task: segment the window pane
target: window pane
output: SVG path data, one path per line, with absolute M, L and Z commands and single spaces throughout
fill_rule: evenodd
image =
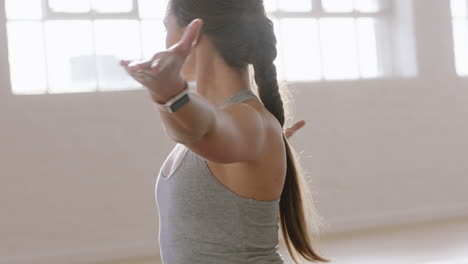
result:
M 80 1 L 74 0 L 48 0 L 49 5 L 52 10 L 56 12 L 67 12 L 74 13 L 89 12 L 90 10 L 90 1 L 86 0 L 85 1 L 81 0 Z
M 284 19 L 280 22 L 282 46 L 284 50 L 283 58 L 285 73 L 285 78 L 288 80 L 316 80 L 321 78 L 320 53 L 317 35 L 318 37 L 316 19 Z
M 277 9 L 277 0 L 264 0 L 264 3 L 265 11 L 268 12 L 276 11 Z
M 326 12 L 352 12 L 353 10 L 353 0 L 322 0 L 322 4 L 323 8 Z
M 455 17 L 467 17 L 468 10 L 467 1 L 468 0 L 451 0 L 451 6 L 452 16 Z
M 359 56 L 360 68 L 361 76 L 365 78 L 371 78 L 376 77 L 380 75 L 379 69 L 377 52 L 376 33 L 376 23 L 375 19 L 369 18 L 358 18 L 357 21 L 358 36 L 359 50 Z
M 380 1 L 381 0 L 354 0 L 355 2 L 355 10 L 361 12 L 367 12 L 371 13 L 373 12 L 377 12 L 381 10 Z
M 299 12 L 306 12 L 311 10 L 312 8 L 312 1 L 310 0 L 292 0 L 294 1 L 288 0 L 279 0 L 279 8 L 284 11 Z
M 468 75 L 468 20 L 455 19 L 453 24 L 453 28 L 454 42 L 455 50 L 456 70 L 459 75 Z
M 357 52 L 355 31 L 354 18 L 325 18 L 320 20 L 320 25 L 322 53 L 324 57 L 324 74 L 326 79 L 351 79 L 359 77 L 357 63 Z
M 142 39 L 143 57 L 148 58 L 152 57 L 155 53 L 166 50 L 165 43 L 165 39 L 166 33 L 164 32 L 164 28 L 162 20 L 143 20 L 141 24 L 142 32 Z
M 278 19 L 274 19 L 270 18 L 272 20 L 274 27 L 274 33 L 277 39 L 277 57 L 274 62 L 277 72 L 277 80 L 284 80 L 283 67 L 283 54 L 284 50 L 282 42 L 282 37 L 280 33 L 280 23 Z
M 42 9 L 41 0 L 6 0 L 5 2 L 6 14 L 8 19 L 40 19 L 42 16 Z
M 132 79 L 119 64 L 119 59 L 125 59 L 136 60 L 141 59 L 141 46 L 140 39 L 139 22 L 134 20 L 97 20 L 95 23 L 95 32 L 96 48 L 98 71 L 98 78 L 99 90 L 118 90 L 132 88 L 136 88 L 142 85 Z
M 143 18 L 164 18 L 166 11 L 167 4 L 167 0 L 139 0 L 139 9 L 140 17 Z
M 49 79 L 49 93 L 85 92 L 95 91 L 97 83 L 96 70 L 96 62 L 93 50 L 92 33 L 92 23 L 89 21 L 49 21 L 45 23 L 47 50 L 47 63 L 49 71 L 48 77 Z
M 98 12 L 109 13 L 128 12 L 132 11 L 133 7 L 133 1 L 131 0 L 111 0 L 113 1 L 105 0 L 92 0 L 92 5 L 94 10 Z
M 43 41 L 43 32 L 41 22 L 7 22 L 7 28 L 10 69 L 13 94 L 27 94 L 46 93 L 46 71 Z

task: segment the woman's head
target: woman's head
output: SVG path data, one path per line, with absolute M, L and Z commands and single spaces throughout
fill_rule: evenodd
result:
M 266 17 L 262 0 L 219 0 L 215 1 L 209 0 L 169 0 L 166 15 L 166 22 L 168 22 L 168 36 L 166 40 L 166 45 L 171 46 L 181 37 L 182 31 L 191 21 L 199 17 L 205 22 L 201 32 L 207 36 L 227 63 L 229 65 L 236 68 L 241 68 L 254 63 L 258 56 L 257 51 L 260 44 L 265 54 L 264 59 L 273 61 L 276 57 L 276 39 L 273 32 L 273 26 L 270 20 Z
M 255 72 L 255 79 L 258 87 L 259 95 L 266 108 L 276 117 L 282 126 L 284 125 L 284 115 L 283 104 L 279 92 L 275 66 L 273 63 L 277 56 L 276 39 L 272 22 L 266 15 L 262 0 L 168 0 L 168 4 L 165 21 L 167 30 L 166 45 L 168 47 L 176 43 L 182 35 L 183 29 L 193 20 L 200 17 L 203 21 L 202 34 L 207 37 L 218 53 L 228 65 L 235 69 L 244 70 L 249 64 L 253 65 Z M 188 67 L 194 67 L 193 60 L 187 59 Z
M 203 25 L 200 36 L 207 37 L 210 43 L 227 64 L 235 69 L 244 70 L 249 64 L 253 65 L 255 73 L 255 80 L 258 87 L 258 94 L 263 104 L 276 118 L 283 128 L 285 121 L 285 116 L 283 108 L 283 102 L 279 90 L 276 69 L 274 62 L 277 55 L 276 46 L 277 42 L 272 21 L 267 17 L 262 0 L 169 0 L 165 20 L 167 31 L 166 46 L 169 47 L 178 42 L 182 35 L 184 28 L 193 20 L 199 18 L 203 20 Z M 280 215 L 282 232 L 289 252 L 292 253 L 290 246 L 292 244 L 298 253 L 308 260 L 329 261 L 315 254 L 308 238 L 305 215 L 303 209 L 302 189 L 307 186 L 301 186 L 300 179 L 301 175 L 297 168 L 299 166 L 294 157 L 294 152 L 285 138 L 285 142 L 288 168 L 284 187 L 280 202 Z M 195 64 L 189 55 L 185 66 L 193 68 Z

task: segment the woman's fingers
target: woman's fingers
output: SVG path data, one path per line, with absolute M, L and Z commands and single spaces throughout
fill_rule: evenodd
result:
M 143 61 L 135 61 L 131 62 L 127 60 L 121 60 L 120 65 L 124 67 L 128 74 L 144 86 L 149 89 L 152 94 L 157 95 L 156 97 L 162 101 L 166 98 L 169 98 L 175 92 L 168 88 L 181 86 L 184 82 L 181 80 L 180 71 L 193 46 L 197 43 L 203 23 L 201 19 L 195 19 L 187 26 L 179 42 L 174 45 L 167 50 L 156 54 L 150 59 Z
M 171 47 L 166 51 L 156 53 L 153 57 L 147 60 L 141 61 L 135 61 L 121 60 L 119 65 L 126 67 L 129 72 L 136 72 L 140 70 L 146 69 L 155 74 L 161 72 L 164 68 L 172 63 L 177 63 L 171 55 L 175 54 L 183 60 L 179 60 L 178 66 L 182 66 L 186 58 L 189 54 L 191 49 L 197 41 L 203 22 L 201 19 L 195 19 L 187 26 L 182 37 L 180 41 Z
M 149 60 L 141 61 L 134 61 L 129 64 L 128 63 L 128 67 L 129 71 L 134 72 L 135 72 L 142 69 L 149 68 L 152 62 L 152 59 L 147 59 Z
M 150 77 L 143 73 L 143 70 L 134 71 L 130 71 L 128 67 L 128 64 L 132 62 L 131 61 L 125 60 L 121 60 L 120 63 L 120 65 L 124 67 L 125 71 L 134 79 L 144 85 L 147 85 L 148 83 L 148 77 Z
M 292 136 L 300 129 L 304 126 L 305 126 L 306 122 L 304 120 L 300 120 L 302 121 L 297 122 L 292 126 L 289 128 L 285 129 L 284 134 L 287 139 L 288 139 Z
M 292 130 L 296 131 L 300 129 L 304 126 L 305 126 L 306 122 L 303 120 L 300 121 L 294 124 L 291 128 Z
M 120 60 L 120 65 L 123 66 L 128 66 L 128 64 L 132 61 L 128 60 Z
M 193 43 L 196 43 L 199 34 L 201 29 L 202 23 L 202 19 L 195 19 L 187 26 L 181 39 L 179 42 L 171 47 L 166 51 L 157 54 L 149 61 L 139 64 L 135 65 L 131 70 L 147 70 L 149 74 L 156 78 L 158 74 L 168 69 L 174 73 L 178 74 L 182 66 L 190 52 L 193 46 Z
M 126 67 L 131 72 L 135 72 L 142 69 L 150 69 L 151 67 L 151 65 L 155 59 L 157 59 L 162 56 L 164 52 L 157 52 L 152 58 L 144 60 L 134 60 L 136 61 L 122 60 L 120 61 L 120 65 Z

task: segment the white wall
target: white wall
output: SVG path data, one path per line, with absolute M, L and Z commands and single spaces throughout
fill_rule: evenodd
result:
M 145 91 L 14 96 L 10 92 L 3 0 L 0 7 L 0 142 L 0 263 L 70 263 L 74 261 L 157 254 L 158 219 L 154 198 L 155 175 L 173 144 L 163 132 L 158 116 Z M 454 69 L 449 1 L 431 0 L 415 0 L 414 15 L 419 78 L 295 84 L 297 119 L 306 119 L 309 125 L 292 139 L 297 151 L 302 153 L 302 162 L 312 179 L 317 207 L 329 226 L 328 233 L 373 226 L 393 224 L 468 214 L 466 195 L 468 187 L 468 79 L 456 77 Z

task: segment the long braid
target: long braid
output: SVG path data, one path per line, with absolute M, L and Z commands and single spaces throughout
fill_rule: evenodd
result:
M 279 89 L 277 77 L 277 71 L 274 62 L 277 56 L 277 50 L 276 45 L 277 41 L 274 32 L 272 21 L 264 15 L 257 16 L 257 20 L 264 20 L 255 25 L 259 27 L 259 29 L 255 34 L 254 42 L 252 51 L 251 58 L 255 73 L 255 78 L 258 88 L 258 92 L 261 100 L 265 106 L 277 119 L 283 128 L 285 121 L 283 102 Z
M 292 247 L 294 247 L 301 256 L 310 261 L 318 260 L 324 262 L 330 262 L 330 260 L 321 257 L 316 253 L 312 247 L 305 216 L 306 212 L 304 206 L 312 206 L 305 200 L 310 192 L 304 184 L 303 176 L 299 172 L 300 165 L 296 160 L 294 150 L 285 137 L 282 137 L 285 143 L 287 159 L 287 171 L 283 191 L 281 195 L 279 216 L 281 220 L 281 227 L 287 248 L 293 260 L 296 264 L 296 257 L 293 253 Z M 251 58 L 255 73 L 255 80 L 257 84 L 260 98 L 264 105 L 277 119 L 283 128 L 285 123 L 285 118 L 284 107 L 278 84 L 276 67 L 274 61 L 277 56 L 277 40 L 274 33 L 273 23 L 266 15 L 258 16 L 254 18 L 257 28 L 252 37 L 253 43 Z M 314 210 L 310 213 L 314 214 Z

